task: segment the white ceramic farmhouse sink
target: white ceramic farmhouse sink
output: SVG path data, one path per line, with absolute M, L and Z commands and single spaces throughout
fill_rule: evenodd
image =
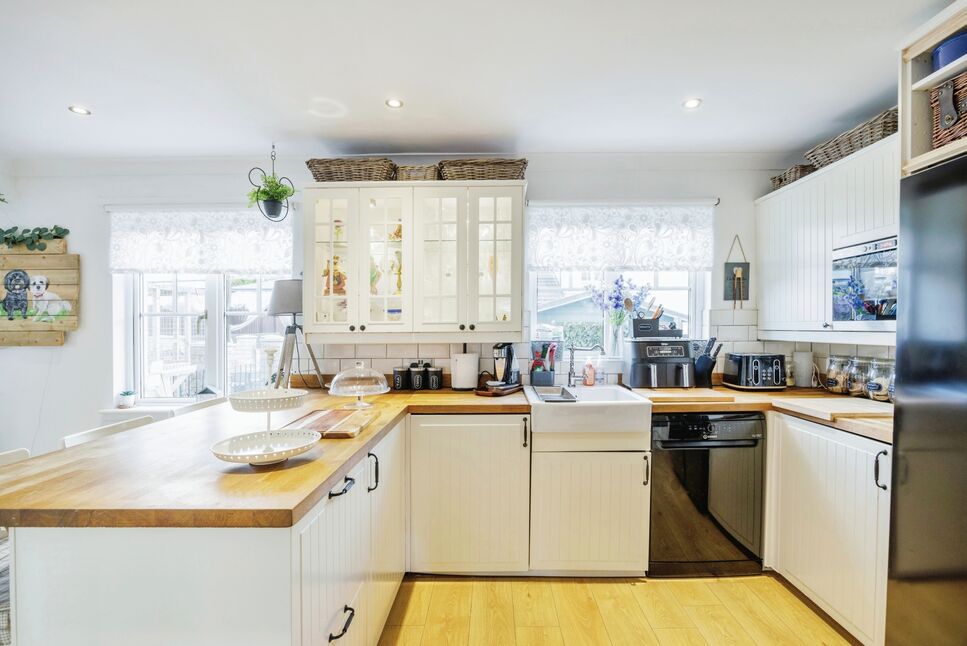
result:
M 581 434 L 586 440 L 581 445 L 588 445 L 585 450 L 613 450 L 613 438 L 632 441 L 636 448 L 650 446 L 651 401 L 620 386 L 604 385 L 589 387 L 526 387 L 525 392 L 531 405 L 531 413 L 535 444 L 534 451 L 540 450 L 539 436 L 546 434 Z M 599 442 L 601 446 L 591 446 Z

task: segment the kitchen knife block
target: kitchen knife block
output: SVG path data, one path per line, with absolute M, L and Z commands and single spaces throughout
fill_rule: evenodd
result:
M 712 388 L 712 374 L 715 367 L 716 363 L 709 355 L 702 355 L 695 359 L 694 374 L 695 372 L 695 386 L 698 388 Z

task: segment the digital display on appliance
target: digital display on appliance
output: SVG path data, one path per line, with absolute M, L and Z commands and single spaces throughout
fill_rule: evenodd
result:
M 650 346 L 646 348 L 646 356 L 649 358 L 677 358 L 685 356 L 685 349 L 681 346 Z

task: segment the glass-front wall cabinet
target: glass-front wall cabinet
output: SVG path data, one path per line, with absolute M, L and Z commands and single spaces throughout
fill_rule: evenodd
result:
M 307 225 L 306 268 L 305 301 L 312 304 L 312 311 L 305 316 L 307 333 L 427 332 L 432 333 L 521 332 L 523 185 L 481 187 L 451 182 L 426 182 L 426 186 L 373 188 L 309 188 L 305 190 Z

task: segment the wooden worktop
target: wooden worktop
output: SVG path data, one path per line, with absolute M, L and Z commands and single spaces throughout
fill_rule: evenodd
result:
M 290 527 L 340 482 L 379 440 L 408 414 L 483 413 L 529 413 L 530 405 L 522 393 L 499 398 L 478 397 L 470 393 L 438 391 L 415 393 L 392 393 L 372 399 L 379 417 L 356 438 L 323 440 L 313 449 L 282 464 L 256 468 L 219 461 L 210 453 L 210 445 L 229 436 L 264 430 L 264 415 L 234 412 L 228 403 L 168 419 L 69 449 L 49 453 L 0 469 L 0 526 L 79 527 Z M 817 390 L 789 390 L 778 393 L 749 393 L 719 388 L 680 390 L 634 390 L 653 400 L 653 413 L 772 411 L 774 397 L 836 397 Z M 892 418 L 853 418 L 828 421 L 795 411 L 781 411 L 884 442 L 892 442 Z M 273 414 L 273 427 L 279 428 L 314 410 L 331 408 L 345 402 L 315 391 L 302 408 Z
M 469 393 L 442 391 L 431 393 L 400 393 L 371 398 L 379 415 L 357 438 L 322 440 L 317 447 L 282 464 L 256 468 L 219 461 L 210 453 L 211 444 L 233 435 L 264 430 L 265 415 L 235 412 L 227 403 L 168 419 L 69 449 L 52 452 L 0 469 L 0 526 L 85 527 L 290 527 L 330 491 L 388 431 L 409 413 L 527 413 L 531 409 L 522 393 L 497 398 L 479 397 Z M 302 408 L 272 414 L 273 427 L 278 428 L 312 411 L 337 406 L 346 401 L 317 392 L 310 395 Z

